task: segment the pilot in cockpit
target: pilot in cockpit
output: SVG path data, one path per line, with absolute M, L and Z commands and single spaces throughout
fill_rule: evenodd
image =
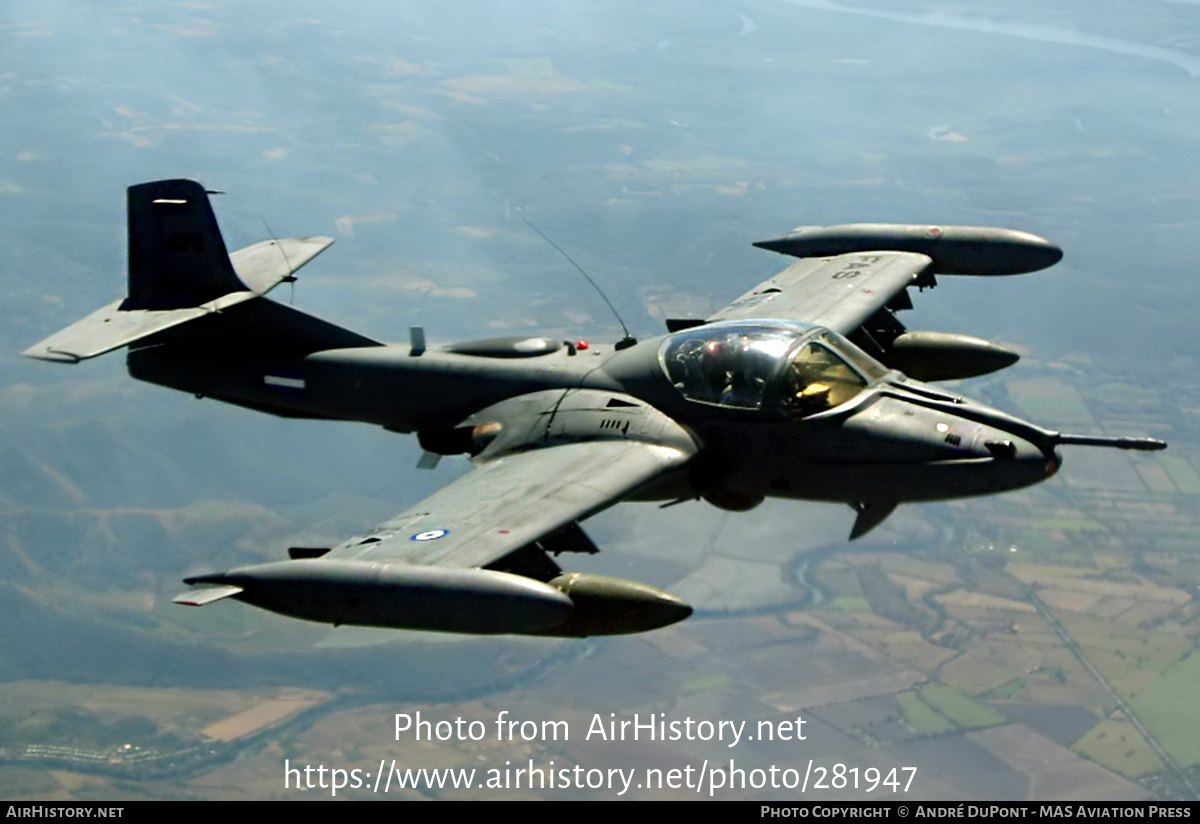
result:
M 837 406 L 853 397 L 866 386 L 865 380 L 829 349 L 819 343 L 810 341 L 795 354 L 785 374 L 782 401 L 785 410 L 793 417 L 804 417 Z
M 705 330 L 702 336 L 670 343 L 665 364 L 676 388 L 688 398 L 707 403 L 742 409 L 761 409 L 768 381 L 778 359 L 781 348 L 786 348 L 787 338 L 774 330 L 730 330 Z
M 722 338 L 707 341 L 692 352 L 693 376 L 700 378 L 692 384 L 693 395 L 696 399 L 728 406 L 747 408 L 757 407 L 761 399 L 765 382 L 763 377 L 756 374 L 753 342 L 745 335 L 729 335 Z

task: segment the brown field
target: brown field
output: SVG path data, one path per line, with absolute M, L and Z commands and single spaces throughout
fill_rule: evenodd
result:
M 301 711 L 319 703 L 320 699 L 286 699 L 262 701 L 254 706 L 200 730 L 201 734 L 216 740 L 228 742 L 244 737 L 276 724 Z
M 1080 760 L 1069 750 L 1021 725 L 1012 724 L 969 733 L 969 737 L 1025 775 L 1029 782 L 1028 797 L 1046 801 L 1062 799 L 1119 800 L 1145 797 L 1146 793 L 1139 787 L 1115 776 L 1099 766 Z
M 1036 612 L 1036 608 L 1029 603 L 969 590 L 958 590 L 938 596 L 936 600 L 948 607 L 959 607 L 983 610 L 1010 611 L 1024 613 Z

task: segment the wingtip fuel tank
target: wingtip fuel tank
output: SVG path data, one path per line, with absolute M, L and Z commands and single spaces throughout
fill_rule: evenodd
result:
M 1034 234 L 1012 229 L 992 227 L 861 223 L 830 226 L 799 226 L 784 237 L 756 242 L 754 246 L 794 257 L 825 257 L 854 252 L 888 250 L 924 254 L 933 259 L 933 272 L 943 274 L 972 275 L 1008 275 L 1032 272 L 1049 267 L 1061 260 L 1063 253 L 1060 247 Z
M 197 607 L 229 597 L 290 617 L 325 623 L 478 634 L 517 634 L 575 637 L 634 633 L 660 628 L 687 618 L 693 609 L 677 597 L 648 584 L 583 573 L 563 573 L 547 583 L 511 573 L 479 568 L 450 568 L 343 560 L 307 559 L 266 563 L 185 579 L 185 583 L 200 586 L 177 597 L 174 602 Z
M 568 620 L 574 608 L 570 598 L 555 588 L 526 577 L 492 570 L 378 563 L 353 560 L 306 559 L 266 563 L 233 569 L 227 572 L 184 579 L 186 583 L 240 588 L 233 598 L 287 616 L 324 623 L 486 634 L 521 634 L 546 632 Z

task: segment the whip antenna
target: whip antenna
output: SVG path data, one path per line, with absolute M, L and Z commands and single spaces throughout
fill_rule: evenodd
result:
M 612 303 L 588 273 L 565 251 L 535 225 L 526 217 L 522 215 L 522 220 L 544 240 L 570 263 L 587 281 L 596 291 L 604 301 L 613 314 L 624 333 L 624 337 L 613 347 L 618 350 L 631 347 L 637 343 L 637 339 L 632 336 Z
M 289 300 L 289 306 L 294 302 L 294 296 L 296 277 L 292 266 L 286 252 L 264 217 L 260 216 L 260 219 L 272 240 L 275 247 L 280 253 L 283 259 L 288 272 L 289 273 L 280 280 L 289 284 L 290 289 Z

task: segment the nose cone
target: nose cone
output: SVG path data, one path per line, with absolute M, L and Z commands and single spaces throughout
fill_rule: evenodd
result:
M 1036 433 L 1027 433 L 1029 438 L 995 427 L 982 427 L 979 442 L 991 459 L 987 469 L 995 492 L 1029 486 L 1040 482 L 1054 475 L 1061 465 L 1061 458 L 1051 445 L 1035 442 Z
M 1061 456 L 1057 449 L 1051 449 L 1046 452 L 1045 469 L 1045 478 L 1049 478 L 1056 474 L 1061 466 L 1062 462 Z

